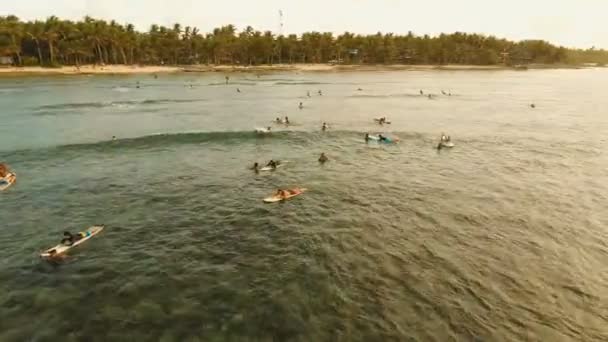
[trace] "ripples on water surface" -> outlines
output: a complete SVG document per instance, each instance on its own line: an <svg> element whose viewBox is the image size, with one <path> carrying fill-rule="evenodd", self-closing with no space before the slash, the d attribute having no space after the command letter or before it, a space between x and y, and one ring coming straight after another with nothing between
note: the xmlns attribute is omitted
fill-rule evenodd
<svg viewBox="0 0 608 342"><path fill-rule="evenodd" d="M50 340L87 341L119 340L206 341L226 340L369 341L406 340L429 341L608 341L608 261L607 202L608 160L604 152L608 127L608 74L604 69L516 72L399 72L251 75L232 75L232 85L223 85L223 75L163 75L159 76L21 78L0 80L0 158L20 174L17 184L1 194L0 341ZM73 252L64 263L56 267L38 260L37 252L57 242L64 230L77 231L96 223L106 223L105 231ZM310 192L286 202L267 206L260 201L277 187L305 186ZM287 166L272 173L253 174L246 166L272 158L291 161ZM402 140L399 145L364 144L363 133L381 130ZM274 126L275 134L257 138L252 128L270 125L272 118L288 115L294 126ZM438 153L433 147L442 130L454 137L456 148ZM393 123L380 129L370 119L386 114ZM322 167L315 160L322 151L332 159ZM420 89L437 95L433 101L417 95ZM331 124L329 132L319 132L323 120ZM451 97L441 95L441 89L453 92Z"/></svg>

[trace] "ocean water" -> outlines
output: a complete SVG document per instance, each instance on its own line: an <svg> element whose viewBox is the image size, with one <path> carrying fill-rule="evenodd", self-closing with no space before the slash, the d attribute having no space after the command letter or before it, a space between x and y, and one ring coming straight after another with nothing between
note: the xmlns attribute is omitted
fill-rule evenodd
<svg viewBox="0 0 608 342"><path fill-rule="evenodd" d="M233 74L227 86L222 74L0 78L0 158L18 174L18 182L0 195L0 341L389 341L608 341L608 158L605 153L608 129L608 70L370 72L332 73ZM64 230L75 232L100 223L107 225L101 234L71 251L64 261L54 264L39 260L39 252L58 243ZM309 191L284 203L264 204L261 200L278 188L307 187ZM286 166L273 172L254 173L247 167L272 159L289 160ZM400 138L399 144L364 143L365 132ZM441 132L451 135L455 148L435 150ZM272 135L256 135L253 129L272 125ZM275 117L289 116L292 126L271 123ZM380 126L371 119L386 115L393 124ZM316 160L322 151L331 159L322 166ZM419 90L436 95L431 99L420 95ZM331 126L325 133L320 130L323 121Z"/></svg>

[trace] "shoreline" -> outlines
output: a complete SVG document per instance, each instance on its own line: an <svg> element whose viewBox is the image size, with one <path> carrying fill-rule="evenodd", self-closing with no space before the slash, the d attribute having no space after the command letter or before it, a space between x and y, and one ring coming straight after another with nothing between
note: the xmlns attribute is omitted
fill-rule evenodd
<svg viewBox="0 0 608 342"><path fill-rule="evenodd" d="M74 66L64 66L56 68L38 67L0 67L0 76L63 75L125 75L148 74L185 73L196 73L219 72L227 73L246 72L346 72L369 71L489 71L516 70L553 69L584 69L590 67L583 65L550 65L536 64L519 67L496 65L487 66L475 65L348 65L313 64L276 64L272 65L244 66L220 65L165 66L107 65L103 66L85 65L78 68Z"/></svg>

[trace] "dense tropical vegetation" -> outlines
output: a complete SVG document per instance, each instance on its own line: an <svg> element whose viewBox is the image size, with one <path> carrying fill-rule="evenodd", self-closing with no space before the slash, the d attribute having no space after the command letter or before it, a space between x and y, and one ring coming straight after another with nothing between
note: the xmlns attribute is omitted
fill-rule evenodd
<svg viewBox="0 0 608 342"><path fill-rule="evenodd" d="M484 35L462 33L444 34L434 37L426 36L385 34L359 35L346 32L336 37L330 33L308 32L301 35L276 35L269 31L261 32L248 27L239 32L232 24L214 29L212 33L203 34L196 28L176 24L172 27L152 25L148 32L137 32L131 24L122 25L114 21L109 22L88 17L80 21L61 20L53 15L44 21L31 21L25 22L14 16L0 16L0 56L12 57L14 64L21 66L34 65L52 66L90 64L233 64L248 65L282 63L322 63L419 64L470 64L481 65L542 63L546 64L563 63L608 63L608 51L592 49L586 50L573 50L555 46L544 41L534 40L515 42Z"/></svg>

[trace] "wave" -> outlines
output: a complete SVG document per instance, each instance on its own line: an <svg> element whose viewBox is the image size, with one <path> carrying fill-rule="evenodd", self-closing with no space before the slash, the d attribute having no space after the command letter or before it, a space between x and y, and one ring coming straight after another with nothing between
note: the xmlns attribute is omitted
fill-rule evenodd
<svg viewBox="0 0 608 342"><path fill-rule="evenodd" d="M155 104L178 103L183 103L200 102L205 100L199 99L151 99L147 100L143 100L135 101L137 100L121 101L108 101L92 102L70 103L65 103L46 105L40 106L35 109L43 111L62 109L77 109L96 108L100 108L125 105L151 105Z"/></svg>
<svg viewBox="0 0 608 342"><path fill-rule="evenodd" d="M77 152L79 154L84 151L101 153L122 150L137 149L142 150L160 148L179 145L189 145L210 143L224 145L235 145L252 142L259 143L272 143L272 144L289 142L289 144L302 145L318 142L321 136L327 136L339 144L349 144L356 140L362 142L365 132L348 130L340 131L333 131L324 133L317 131L277 131L269 135L259 135L252 129L244 131L189 132L154 134L122 139L62 145L50 147L8 151L0 151L0 157L7 160L37 158L41 152L46 156ZM412 139L420 139L421 135L417 133L391 132L388 136L398 136L402 141ZM370 130L370 134L378 133Z"/></svg>
<svg viewBox="0 0 608 342"><path fill-rule="evenodd" d="M305 80L296 80L288 78L269 78L264 77L260 78L254 78L256 79L248 78L244 78L245 81L256 82L305 82Z"/></svg>
<svg viewBox="0 0 608 342"><path fill-rule="evenodd" d="M426 98L426 96L422 96L418 94L409 94L406 93L402 94L376 94L378 95L370 94L357 94L348 96L348 97L353 98L395 98L399 97L416 98Z"/></svg>
<svg viewBox="0 0 608 342"><path fill-rule="evenodd" d="M287 82L279 81L281 82L276 82L275 85L316 85L331 84L335 84L333 83L322 82L306 81L295 81Z"/></svg>
<svg viewBox="0 0 608 342"><path fill-rule="evenodd" d="M21 92L24 90L21 88L0 88L0 94L8 94L17 92Z"/></svg>
<svg viewBox="0 0 608 342"><path fill-rule="evenodd" d="M209 83L208 86L224 86L239 85L254 86L257 84L254 82L234 82L232 81L227 84L224 82Z"/></svg>

